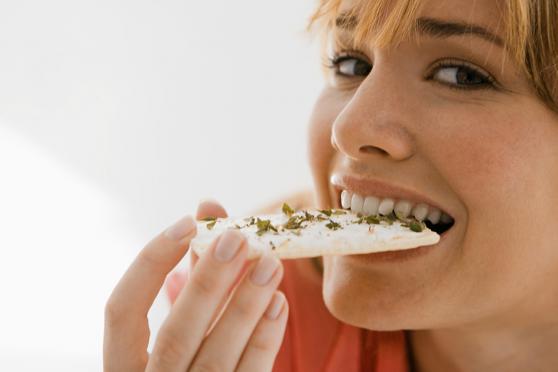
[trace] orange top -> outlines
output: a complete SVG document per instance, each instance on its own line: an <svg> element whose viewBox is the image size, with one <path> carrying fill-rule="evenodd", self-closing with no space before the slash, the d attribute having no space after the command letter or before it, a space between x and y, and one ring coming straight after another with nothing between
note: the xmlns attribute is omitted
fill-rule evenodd
<svg viewBox="0 0 558 372"><path fill-rule="evenodd" d="M279 287L285 294L289 304L289 316L283 342L276 358L273 372L410 372L407 359L406 342L404 331L383 332L371 331L345 324L332 316L327 309L322 298L322 281L309 259L301 260L283 260L284 277Z"/></svg>

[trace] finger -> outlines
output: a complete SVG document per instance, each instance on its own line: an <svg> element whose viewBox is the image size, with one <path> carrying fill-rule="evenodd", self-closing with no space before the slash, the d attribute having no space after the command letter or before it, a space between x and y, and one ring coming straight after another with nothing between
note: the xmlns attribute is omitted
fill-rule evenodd
<svg viewBox="0 0 558 372"><path fill-rule="evenodd" d="M213 330L204 341L191 367L195 370L229 371L235 368L255 328L269 304L274 293L282 278L283 268L279 259L273 256L265 255L260 258L257 263L251 266L250 272L240 284Z"/></svg>
<svg viewBox="0 0 558 372"><path fill-rule="evenodd" d="M188 274L185 270L184 272L177 272L169 274L165 286L167 296L171 305L175 302L180 292L187 282L188 280ZM210 332L218 318L220 316L234 289L238 284L247 270L249 265L249 261L247 261L236 278L227 291L226 296L221 301L212 318L210 329L207 331ZM191 250L187 253L193 252Z"/></svg>
<svg viewBox="0 0 558 372"><path fill-rule="evenodd" d="M227 230L214 241L209 249L200 258L186 285L180 293L167 318L161 327L147 366L147 371L165 371L186 370L198 349L210 325L211 319L219 304L225 295L230 285L240 271L246 260L248 250L245 237L238 230Z"/></svg>
<svg viewBox="0 0 558 372"><path fill-rule="evenodd" d="M264 315L260 320L243 353L235 371L240 372L249 372L272 371L274 363L283 340L288 317L288 304L284 295L281 291L276 291Z"/></svg>
<svg viewBox="0 0 558 372"><path fill-rule="evenodd" d="M197 212L197 218L200 219L211 216L216 217L224 218L228 217L226 210L222 206L219 202L213 199L204 199L199 204ZM241 271L237 276L233 283L230 285L226 295L221 301L212 317L211 324L208 332L212 329L214 324L220 315L229 298L231 293L236 286L247 269L248 263L247 261ZM197 254L192 250L188 252L189 258L189 272L192 272L199 258Z"/></svg>
<svg viewBox="0 0 558 372"><path fill-rule="evenodd" d="M188 258L187 271L187 277L189 276L189 272L190 274L193 270L196 264L199 259L199 256L193 251L195 250L190 250L187 254Z"/></svg>
<svg viewBox="0 0 558 372"><path fill-rule="evenodd" d="M225 218L229 216L223 206L217 201L213 199L204 199L199 203L196 215L196 219L200 220L207 217L214 217ZM192 271L199 257L193 250L189 252L190 257L189 266L190 272Z"/></svg>
<svg viewBox="0 0 558 372"><path fill-rule="evenodd" d="M149 330L147 322L147 314L168 273L180 260L187 250L191 239L195 234L196 224L191 216L186 216L164 232L160 234L143 248L121 279L108 299L105 309L104 358L105 371L133 371L146 362L147 354L146 350L149 336Z"/></svg>
<svg viewBox="0 0 558 372"><path fill-rule="evenodd" d="M204 199L199 203L197 212L196 217L197 220L207 217L215 217L224 218L228 217L227 213L223 206L220 203L213 199Z"/></svg>
<svg viewBox="0 0 558 372"><path fill-rule="evenodd" d="M187 272L175 272L170 274L165 281L165 287L168 299L171 304L173 304L178 296L178 295L185 284L187 280Z"/></svg>
<svg viewBox="0 0 558 372"><path fill-rule="evenodd" d="M188 250L186 257L187 262L186 271L187 272L175 273L170 274L166 282L165 287L170 303L174 303L181 289L185 284L196 263L199 258L197 254L192 250ZM200 220L206 217L219 217L226 218L227 214L224 208L215 199L204 199L199 203L195 219Z"/></svg>

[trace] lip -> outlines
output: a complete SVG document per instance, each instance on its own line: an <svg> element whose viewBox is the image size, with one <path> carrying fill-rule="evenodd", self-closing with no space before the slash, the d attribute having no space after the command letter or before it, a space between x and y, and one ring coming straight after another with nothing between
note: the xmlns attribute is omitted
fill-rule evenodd
<svg viewBox="0 0 558 372"><path fill-rule="evenodd" d="M377 179L367 178L345 174L338 173L330 175L330 183L333 187L335 192L335 199L334 203L336 208L341 208L340 201L340 195L342 190L346 190L357 193L363 196L373 195L379 198L384 198L403 199L409 201L414 204L419 203L424 203L437 208L450 216L455 220L454 215L435 201L430 198L415 191L395 185L384 182Z"/></svg>

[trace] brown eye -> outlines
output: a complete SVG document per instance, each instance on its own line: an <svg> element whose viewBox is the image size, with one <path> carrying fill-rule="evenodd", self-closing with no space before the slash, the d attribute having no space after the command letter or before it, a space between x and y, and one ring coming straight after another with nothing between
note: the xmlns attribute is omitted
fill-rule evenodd
<svg viewBox="0 0 558 372"><path fill-rule="evenodd" d="M368 63L360 59L351 57L342 57L332 63L336 66L336 72L341 75L348 76L367 76L370 72L372 68Z"/></svg>
<svg viewBox="0 0 558 372"><path fill-rule="evenodd" d="M491 82L489 78L475 70L464 66L447 66L439 68L433 75L432 78L444 84L450 85L467 87L470 86L476 86L491 85Z"/></svg>

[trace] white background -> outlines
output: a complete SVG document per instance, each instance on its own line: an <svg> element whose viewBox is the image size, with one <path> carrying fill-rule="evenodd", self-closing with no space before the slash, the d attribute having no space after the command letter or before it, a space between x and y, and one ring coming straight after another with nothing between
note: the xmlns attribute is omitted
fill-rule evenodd
<svg viewBox="0 0 558 372"><path fill-rule="evenodd" d="M103 309L107 296L137 252L151 237L183 215L194 213L199 199L212 196L222 202L232 216L242 214L301 187L312 187L306 158L307 120L322 83L317 41L303 30L316 2L312 0L181 1L111 0L80 1L72 0L7 0L0 2L0 330L0 370L5 371L101 371ZM162 295L150 315L156 330L168 307Z"/></svg>

